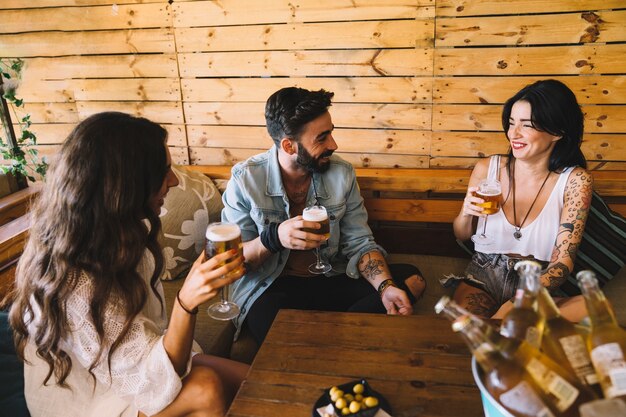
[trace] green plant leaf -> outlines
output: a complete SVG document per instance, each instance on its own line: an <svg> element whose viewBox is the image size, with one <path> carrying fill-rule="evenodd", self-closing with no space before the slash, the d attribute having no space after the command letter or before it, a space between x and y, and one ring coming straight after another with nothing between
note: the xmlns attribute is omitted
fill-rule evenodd
<svg viewBox="0 0 626 417"><path fill-rule="evenodd" d="M45 178L48 167L48 163L45 156L39 159L38 154L38 150L31 147L36 144L36 135L28 129L32 124L29 113L20 118L21 135L16 140L18 145L13 147L11 143L3 141L0 137L0 154L6 160L5 165L0 167L3 172L10 172L17 175L21 175L31 181L35 181L34 176L30 174L33 172L38 174ZM10 59L0 58L0 72L1 76L7 79L16 78L21 78L21 73L24 63L23 59ZM23 107L24 103L23 99L17 98L15 88L10 88L3 92L3 96L16 107ZM7 115L9 123L11 123L10 115Z"/></svg>
<svg viewBox="0 0 626 417"><path fill-rule="evenodd" d="M15 71L16 73L20 73L22 69L24 62L23 60L18 58L19 59L13 60L11 62L11 69Z"/></svg>

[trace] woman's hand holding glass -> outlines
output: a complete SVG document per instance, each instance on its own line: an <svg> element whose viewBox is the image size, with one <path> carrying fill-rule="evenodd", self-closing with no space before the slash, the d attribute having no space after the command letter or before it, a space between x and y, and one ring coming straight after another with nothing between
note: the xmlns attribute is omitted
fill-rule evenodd
<svg viewBox="0 0 626 417"><path fill-rule="evenodd" d="M232 250L217 255L207 260L204 250L194 263L180 291L179 296L187 308L193 309L202 304L217 296L222 288L241 278L245 274L244 260L243 256L236 250Z"/></svg>
<svg viewBox="0 0 626 417"><path fill-rule="evenodd" d="M468 187L466 195L464 201L462 210L464 215L469 216L481 216L483 211L479 204L483 202L483 199L475 196L476 191L480 188L473 186Z"/></svg>
<svg viewBox="0 0 626 417"><path fill-rule="evenodd" d="M469 187L468 192L464 201L463 213L467 215L478 216L484 216L482 233L473 235L472 242L485 245L493 243L493 238L486 235L487 216L495 213L500 210L500 204L502 195L500 182L494 179L485 179L479 183L477 187Z"/></svg>

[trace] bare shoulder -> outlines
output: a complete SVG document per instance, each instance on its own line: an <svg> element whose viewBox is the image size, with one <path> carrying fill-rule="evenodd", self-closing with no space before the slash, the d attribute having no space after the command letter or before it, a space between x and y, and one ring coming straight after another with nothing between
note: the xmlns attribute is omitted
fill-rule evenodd
<svg viewBox="0 0 626 417"><path fill-rule="evenodd" d="M567 188L570 189L579 190L585 188L589 188L593 186L593 178L590 172L585 169L581 167L575 167L569 175L567 183Z"/></svg>
<svg viewBox="0 0 626 417"><path fill-rule="evenodd" d="M477 182L487 177L488 172L490 163L491 157L486 157L478 160L474 167L472 172L471 177L473 181ZM501 156L500 163L500 169L504 168L508 159L507 157Z"/></svg>
<svg viewBox="0 0 626 417"><path fill-rule="evenodd" d="M568 178L565 189L564 196L565 203L578 205L582 205L582 207L589 207L591 201L593 189L593 177L585 168L578 167L573 169Z"/></svg>
<svg viewBox="0 0 626 417"><path fill-rule="evenodd" d="M478 160L473 169L473 175L476 174L485 174L487 173L490 161L490 157L486 157Z"/></svg>

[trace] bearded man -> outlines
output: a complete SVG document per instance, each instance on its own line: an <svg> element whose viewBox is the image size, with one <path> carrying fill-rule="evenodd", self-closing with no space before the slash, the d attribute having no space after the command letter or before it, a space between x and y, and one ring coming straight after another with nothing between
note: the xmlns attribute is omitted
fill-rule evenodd
<svg viewBox="0 0 626 417"><path fill-rule="evenodd" d="M231 286L232 299L240 306L241 313L234 321L237 339L242 326L247 326L258 343L262 343L278 311L282 308L333 311L367 312L408 315L412 313L412 306L425 290L425 282L416 266L403 264L387 265L384 249L375 243L352 165L334 154L338 147L333 136L334 128L329 110L334 93L322 90L315 91L292 87L281 89L270 96L265 107L266 127L275 144L271 149L234 166L223 199L222 221L237 223L241 228L247 274ZM303 208L318 204L326 208L330 224L330 237L311 232L320 228L320 223L303 220ZM323 275L309 272L308 266L316 261L315 252L318 248L322 260L333 267Z"/></svg>

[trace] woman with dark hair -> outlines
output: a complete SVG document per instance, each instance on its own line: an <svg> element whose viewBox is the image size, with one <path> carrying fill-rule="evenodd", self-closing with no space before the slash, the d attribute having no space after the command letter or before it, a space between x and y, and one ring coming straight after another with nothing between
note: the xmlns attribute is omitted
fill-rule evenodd
<svg viewBox="0 0 626 417"><path fill-rule="evenodd" d="M510 308L510 303L504 303L512 298L517 287L518 277L512 266L521 259L534 259L543 265L541 283L552 292L559 288L573 269L574 258L582 237L592 195L592 177L586 170L586 161L580 149L583 133L584 117L573 92L564 84L556 80L541 80L525 87L506 102L502 114L502 124L511 149L506 157L494 156L479 161L472 172L463 206L453 223L455 236L460 240L468 240L473 233L486 227L486 234L494 240L490 243L476 243L474 256L463 277L450 276L443 280L446 286L452 281L457 285L454 296L455 300L471 311L482 316L490 317L504 304L497 318ZM501 210L485 219L479 205L485 201L474 195L480 182L488 176L490 164L498 176L502 191ZM572 305L572 311L562 310L564 315L572 319L579 319L578 308Z"/></svg>
<svg viewBox="0 0 626 417"><path fill-rule="evenodd" d="M167 133L162 127L146 119L111 112L93 115L77 125L64 143L52 166L40 195L32 210L33 225L17 270L15 297L10 313L18 355L25 360L25 395L31 416L222 416L247 372L247 366L229 360L192 353L193 333L198 305L215 296L221 287L242 277L244 260L230 251L207 260L201 255L191 269L174 303L167 332L167 317L160 277L164 261L157 239L161 227L159 212L169 188L179 183L171 168L171 159L166 143Z"/></svg>

